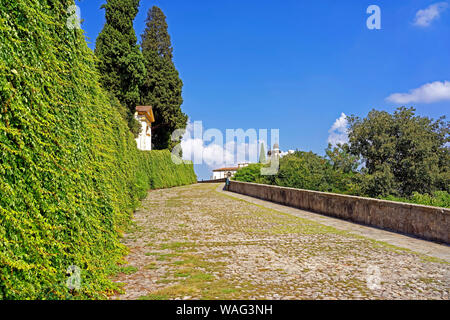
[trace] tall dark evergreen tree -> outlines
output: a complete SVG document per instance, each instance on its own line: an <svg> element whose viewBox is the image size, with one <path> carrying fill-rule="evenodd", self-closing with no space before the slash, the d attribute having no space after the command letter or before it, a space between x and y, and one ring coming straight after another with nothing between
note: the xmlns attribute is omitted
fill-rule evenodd
<svg viewBox="0 0 450 320"><path fill-rule="evenodd" d="M264 143L261 143L259 158L259 163L265 164L267 162L266 157L264 145Z"/></svg>
<svg viewBox="0 0 450 320"><path fill-rule="evenodd" d="M146 28L142 36L142 50L144 58L145 67L147 71L144 83L141 87L141 103L147 105L152 105L155 118L155 122L152 128L152 141L155 149L171 149L178 141L171 141L171 133L177 129L185 129L187 122L187 115L182 112L181 105L183 103L182 94L182 88L183 84L178 72L172 60L172 47L165 15L160 8L154 6L149 10L146 22Z"/></svg>
<svg viewBox="0 0 450 320"><path fill-rule="evenodd" d="M171 61L173 57L173 49L171 44L171 40L170 36L168 32L168 26L166 21L166 17L160 8L154 5L148 12L148 16L146 22L146 27L145 31L142 35L142 51L152 51L156 52L159 56Z"/></svg>
<svg viewBox="0 0 450 320"><path fill-rule="evenodd" d="M102 86L116 97L125 108L124 116L128 122L131 131L137 136L140 129L139 123L134 119L134 115L136 106L140 101L140 88L145 78L146 70L144 66L143 57L137 42L137 38L133 26L133 21L137 15L140 0L107 0L107 3L101 6L105 9L106 22L96 41L96 46L95 53L98 58L98 68L100 72Z"/></svg>

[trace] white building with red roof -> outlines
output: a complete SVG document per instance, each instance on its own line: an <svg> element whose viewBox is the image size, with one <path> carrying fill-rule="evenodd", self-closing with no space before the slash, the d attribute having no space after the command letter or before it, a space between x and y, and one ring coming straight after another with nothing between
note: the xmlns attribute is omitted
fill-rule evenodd
<svg viewBox="0 0 450 320"><path fill-rule="evenodd" d="M234 176L238 169L248 166L249 163L241 163L236 167L227 167L216 169L213 170L213 173L211 177L212 180L227 178L228 174L230 174L230 176Z"/></svg>
<svg viewBox="0 0 450 320"><path fill-rule="evenodd" d="M153 113L151 106L137 106L136 109L135 117L141 125L141 131L139 135L136 139L138 149L142 150L146 150L148 151L152 149L151 126L155 121Z"/></svg>

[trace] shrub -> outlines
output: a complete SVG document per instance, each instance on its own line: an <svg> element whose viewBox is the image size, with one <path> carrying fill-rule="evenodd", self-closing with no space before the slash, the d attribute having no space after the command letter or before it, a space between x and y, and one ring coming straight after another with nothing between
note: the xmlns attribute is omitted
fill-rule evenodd
<svg viewBox="0 0 450 320"><path fill-rule="evenodd" d="M260 183L265 183L265 181L261 175L260 172L262 165L262 164L257 163L259 164L249 164L248 166L240 168L235 174L233 178L233 180L245 182Z"/></svg>
<svg viewBox="0 0 450 320"><path fill-rule="evenodd" d="M445 191L435 191L432 195L428 194L422 194L414 192L412 196L408 198L400 198L392 196L385 197L382 199L401 202L405 202L424 205L440 207L450 208L450 194Z"/></svg>
<svg viewBox="0 0 450 320"><path fill-rule="evenodd" d="M339 168L334 169L329 160L319 156L311 152L305 152L298 151L281 157L279 169L277 175L267 176L260 175L260 170L263 164L251 164L238 170L234 176L234 180L246 182L250 182L276 185L280 186L321 191L342 193L349 194L357 194L360 190L355 179L356 173L351 171L349 172L344 172ZM269 163L264 166L269 166Z"/></svg>

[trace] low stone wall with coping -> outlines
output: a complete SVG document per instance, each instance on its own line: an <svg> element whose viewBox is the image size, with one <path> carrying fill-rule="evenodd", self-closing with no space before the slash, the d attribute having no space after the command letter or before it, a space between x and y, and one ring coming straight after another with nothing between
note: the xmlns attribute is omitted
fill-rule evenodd
<svg viewBox="0 0 450 320"><path fill-rule="evenodd" d="M229 191L230 191L289 206L355 222L388 230L411 235L425 239L450 244L450 209L434 207L367 198L299 189L242 182L230 181Z"/></svg>
<svg viewBox="0 0 450 320"><path fill-rule="evenodd" d="M223 178L219 179L205 180L197 181L197 183L217 183L226 182L226 178Z"/></svg>

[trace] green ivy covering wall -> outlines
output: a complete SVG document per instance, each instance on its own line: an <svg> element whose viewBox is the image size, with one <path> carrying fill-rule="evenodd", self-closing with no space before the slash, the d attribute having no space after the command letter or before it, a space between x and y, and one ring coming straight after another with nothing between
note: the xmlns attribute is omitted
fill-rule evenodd
<svg viewBox="0 0 450 320"><path fill-rule="evenodd" d="M196 180L192 165L173 165L169 151L142 152L137 149L132 134L105 92L100 88L93 53L88 47L81 30L67 28L68 8L74 0L0 0L0 299L38 299L103 298L116 287L108 278L109 270L122 259L127 250L119 242L120 234L138 203L149 188L160 188L192 183ZM77 291L68 290L66 269L75 264L81 269L81 289Z"/></svg>

